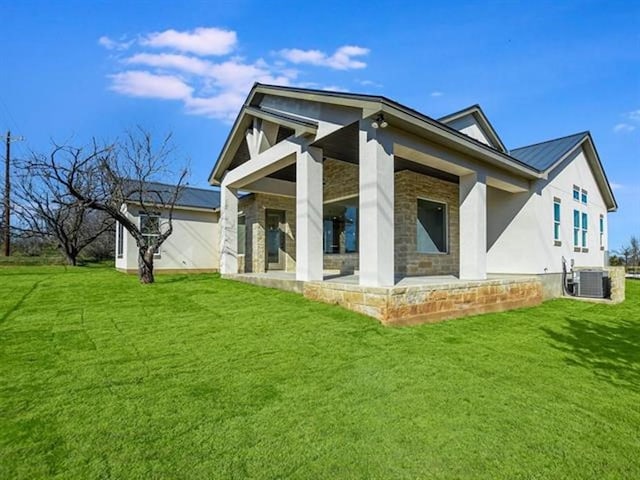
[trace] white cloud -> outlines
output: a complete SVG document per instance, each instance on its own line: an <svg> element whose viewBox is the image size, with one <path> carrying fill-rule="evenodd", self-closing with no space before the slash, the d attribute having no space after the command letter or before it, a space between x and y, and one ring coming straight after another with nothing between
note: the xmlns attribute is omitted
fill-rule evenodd
<svg viewBox="0 0 640 480"><path fill-rule="evenodd" d="M624 185L618 183L612 182L611 181L610 185L612 189L612 190L616 191L624 189Z"/></svg>
<svg viewBox="0 0 640 480"><path fill-rule="evenodd" d="M108 50L125 50L129 48L134 42L134 40L125 41L124 38L119 41L112 39L107 36L101 36L98 40L98 44L102 46Z"/></svg>
<svg viewBox="0 0 640 480"><path fill-rule="evenodd" d="M202 56L213 55L225 55L230 53L234 50L237 43L237 35L235 31L216 28L205 28L201 27L190 31L177 31L173 29L166 30L162 32L155 32L148 35L140 40L141 45L159 48L167 48L183 52L191 53Z"/></svg>
<svg viewBox="0 0 640 480"><path fill-rule="evenodd" d="M188 99L191 95L194 89L175 76L154 74L144 71L126 71L111 75L112 84L110 88L114 91L129 96L175 100Z"/></svg>
<svg viewBox="0 0 640 480"><path fill-rule="evenodd" d="M200 115L232 122L242 105L250 89L255 82L279 85L313 86L313 88L346 91L344 87L334 86L325 87L322 83L297 81L305 72L290 63L326 65L338 70L348 70L354 68L363 68L367 65L355 58L367 54L370 50L355 46L343 46L329 56L318 50L289 49L288 52L303 52L290 56L297 61L284 61L281 57L270 63L259 57L254 60L232 55L237 45L237 36L235 32L216 28L198 28L188 31L169 30L136 36L126 47L131 49L129 55L116 58L117 71L108 76L111 81L110 89L123 95L168 100L181 100L187 114ZM97 41L109 50L125 50L108 37L102 37ZM148 51L149 47L166 49L161 52Z"/></svg>
<svg viewBox="0 0 640 480"><path fill-rule="evenodd" d="M367 87L369 86L378 88L383 86L379 83L371 80L362 80L358 81L358 83L363 86Z"/></svg>
<svg viewBox="0 0 640 480"><path fill-rule="evenodd" d="M124 63L142 65L166 69L173 69L198 75L206 75L210 67L211 63L196 57L191 57L179 54L160 54L138 53L124 60Z"/></svg>
<svg viewBox="0 0 640 480"><path fill-rule="evenodd" d="M370 50L362 47L346 45L339 48L331 55L319 50L304 50L295 48L291 49L284 49L278 52L281 57L294 64L308 64L316 66L324 66L338 70L361 69L367 67L366 63L352 57L359 57L367 55Z"/></svg>
<svg viewBox="0 0 640 480"><path fill-rule="evenodd" d="M637 128L635 126L627 123L618 123L613 127L613 131L616 133L628 133L633 131Z"/></svg>
<svg viewBox="0 0 640 480"><path fill-rule="evenodd" d="M639 109L629 112L628 112L627 116L630 120L638 122L640 122L640 109Z"/></svg>
<svg viewBox="0 0 640 480"><path fill-rule="evenodd" d="M430 93L430 96L435 98L436 97L440 97L444 95L444 93L440 91L434 91Z"/></svg>

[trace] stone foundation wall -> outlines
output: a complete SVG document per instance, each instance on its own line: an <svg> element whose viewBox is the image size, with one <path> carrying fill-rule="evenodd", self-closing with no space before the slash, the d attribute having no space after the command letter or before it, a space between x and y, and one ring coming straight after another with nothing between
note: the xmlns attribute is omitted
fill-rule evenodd
<svg viewBox="0 0 640 480"><path fill-rule="evenodd" d="M303 291L304 296L310 299L340 305L346 308L376 318L386 325L404 325L435 322L470 315L501 311L538 305L543 301L543 287L536 278L453 283L449 284L386 288L371 288L327 282L309 282L304 284Z"/></svg>
<svg viewBox="0 0 640 480"><path fill-rule="evenodd" d="M458 275L459 271L459 189L457 184L409 171L402 171L395 174L395 272L404 275ZM429 254L417 252L417 202L418 198L441 202L447 204L448 238L448 253Z"/></svg>

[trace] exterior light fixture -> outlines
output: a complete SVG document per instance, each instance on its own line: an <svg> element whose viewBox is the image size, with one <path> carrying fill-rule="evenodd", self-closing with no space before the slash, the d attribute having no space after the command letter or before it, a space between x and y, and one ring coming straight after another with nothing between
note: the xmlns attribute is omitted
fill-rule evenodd
<svg viewBox="0 0 640 480"><path fill-rule="evenodd" d="M374 120L371 125L374 129L383 128L383 129L387 127L388 123L384 118L383 114L379 113L377 116Z"/></svg>

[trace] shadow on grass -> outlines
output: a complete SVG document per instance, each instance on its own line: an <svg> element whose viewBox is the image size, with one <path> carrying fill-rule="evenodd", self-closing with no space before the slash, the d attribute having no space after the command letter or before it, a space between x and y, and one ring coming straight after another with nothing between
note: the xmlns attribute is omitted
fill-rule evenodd
<svg viewBox="0 0 640 480"><path fill-rule="evenodd" d="M613 323L602 323L581 319L567 318L567 323L562 331L557 331L546 328L541 328L553 342L552 346L567 354L566 362L570 365L583 367L591 370L599 378L617 386L621 386L640 393L640 322L620 319Z"/></svg>

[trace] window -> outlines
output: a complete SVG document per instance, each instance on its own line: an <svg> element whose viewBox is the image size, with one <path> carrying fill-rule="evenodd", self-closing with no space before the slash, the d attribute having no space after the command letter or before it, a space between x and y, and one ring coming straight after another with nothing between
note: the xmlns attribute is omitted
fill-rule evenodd
<svg viewBox="0 0 640 480"><path fill-rule="evenodd" d="M422 253L447 253L447 215L446 204L422 199L417 199L417 252Z"/></svg>
<svg viewBox="0 0 640 480"><path fill-rule="evenodd" d="M142 212L139 214L140 218L140 229L143 237L145 237L148 245L155 245L159 236L160 232L160 213L155 213L147 214ZM155 253L156 258L160 256L160 252L159 247Z"/></svg>
<svg viewBox="0 0 640 480"><path fill-rule="evenodd" d="M238 216L237 235L237 255L244 255L246 251L246 216L243 214Z"/></svg>
<svg viewBox="0 0 640 480"><path fill-rule="evenodd" d="M560 239L560 234L561 202L559 198L554 198L553 212L554 214L554 241L559 243Z"/></svg>
<svg viewBox="0 0 640 480"><path fill-rule="evenodd" d="M581 190L581 203L585 204L586 206L588 198L588 194L586 190L582 189L584 190Z"/></svg>
<svg viewBox="0 0 640 480"><path fill-rule="evenodd" d="M355 196L335 202L331 202L324 205L323 220L323 251L328 254L349 253L354 253L358 252L359 239L358 238L358 209L359 197Z"/></svg>
<svg viewBox="0 0 640 480"><path fill-rule="evenodd" d="M588 217L587 213L582 213L582 249L587 248L587 239L588 221Z"/></svg>
<svg viewBox="0 0 640 480"><path fill-rule="evenodd" d="M117 222L117 249L116 253L118 258L123 258L124 244L124 230L123 225L119 222Z"/></svg>
<svg viewBox="0 0 640 480"><path fill-rule="evenodd" d="M581 192L579 187L575 185L573 187L573 199L577 201L580 201L580 194Z"/></svg>
<svg viewBox="0 0 640 480"><path fill-rule="evenodd" d="M599 220L599 234L600 248L604 250L604 215L600 215Z"/></svg>
<svg viewBox="0 0 640 480"><path fill-rule="evenodd" d="M574 234L573 241L574 247L579 247L580 227L580 213L578 210L574 210L573 215L573 226Z"/></svg>

